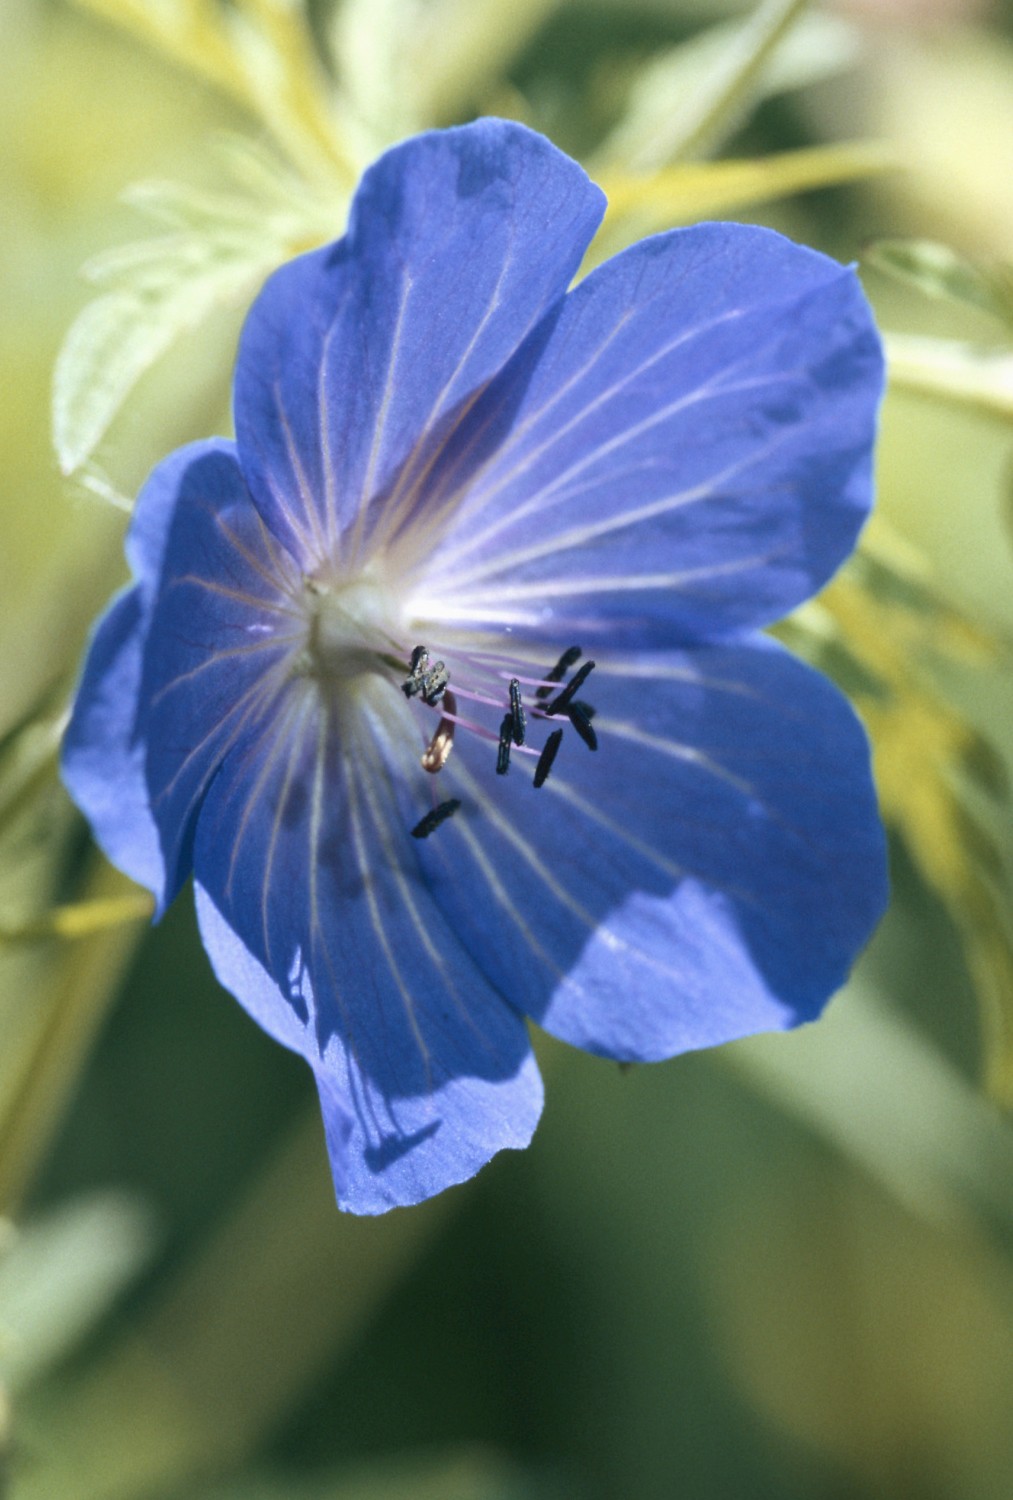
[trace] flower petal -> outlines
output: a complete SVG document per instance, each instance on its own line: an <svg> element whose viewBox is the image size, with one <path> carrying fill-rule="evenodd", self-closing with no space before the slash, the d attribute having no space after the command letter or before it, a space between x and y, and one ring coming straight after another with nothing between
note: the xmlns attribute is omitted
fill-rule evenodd
<svg viewBox="0 0 1013 1500"><path fill-rule="evenodd" d="M126 550L136 584L117 595L94 631L63 744L61 772L71 796L90 821L99 845L117 867L157 894L163 888L165 873L156 825L151 813L145 771L145 744L136 727L144 650L168 537L184 476L194 463L213 456L227 462L234 445L218 440L192 444L175 452L154 470L137 499L126 540Z"/></svg>
<svg viewBox="0 0 1013 1500"><path fill-rule="evenodd" d="M869 309L853 272L770 231L739 225L703 225L646 240L599 268L567 297L563 309L534 332L448 445L411 527L402 532L394 559L415 572L419 614L544 631L555 620L554 634L614 640L617 627L632 641L672 645L776 619L819 588L851 550L871 502L871 448L883 380L882 354Z"/></svg>
<svg viewBox="0 0 1013 1500"><path fill-rule="evenodd" d="M464 745L456 749L441 777L463 804L462 813L426 843L423 858L435 900L480 967L547 1030L588 1050L623 1059L650 1060L811 1019L842 981L886 904L884 850L863 732L842 695L824 678L763 637L658 658L603 659L583 690L601 709L593 720L600 747L594 755L570 735L544 787L535 792L517 754L506 778L493 776L491 754L473 771ZM542 729L529 713L529 743Z"/></svg>
<svg viewBox="0 0 1013 1500"><path fill-rule="evenodd" d="M297 259L273 274L251 311L242 334L235 386L236 431L244 470L267 523L304 559L362 555L378 512L367 513L368 502L382 494L386 509L406 507L427 473L434 430L452 430L472 401L570 281L603 212L604 198L578 165L525 126L484 119L469 126L421 135L387 152L364 176L353 204L347 236L337 244Z"/></svg>
<svg viewBox="0 0 1013 1500"><path fill-rule="evenodd" d="M146 624L141 589L135 585L117 596L95 628L62 747L61 774L72 799L90 821L95 838L108 858L126 874L155 893L162 889L164 868L156 827L150 813L144 770L144 744L134 735Z"/></svg>
<svg viewBox="0 0 1013 1500"><path fill-rule="evenodd" d="M309 686L272 741L234 747L213 783L198 817L194 857L203 940L221 980L269 1033L307 1058L317 1075L339 1201L354 1213L376 1213L399 1204L414 1203L470 1176L499 1149L527 1145L541 1112L541 1085L522 1016L504 1001L456 941L421 883L411 825L395 802L378 748L387 742L383 707L371 730L363 732L362 703L347 717L335 703L326 709ZM398 727L414 739L406 705L393 704ZM412 761L393 769L403 786ZM415 782L425 780L415 760ZM379 685L381 703L391 690Z"/></svg>
<svg viewBox="0 0 1013 1500"><path fill-rule="evenodd" d="M291 659L304 639L305 625L290 599L298 581L291 562L252 505L231 445L198 451L177 473L178 494L146 642L135 735L144 747L144 773L152 815L157 826L166 875L159 905L164 908L190 872L194 821L202 799L225 754L247 731L269 733L290 678Z"/></svg>

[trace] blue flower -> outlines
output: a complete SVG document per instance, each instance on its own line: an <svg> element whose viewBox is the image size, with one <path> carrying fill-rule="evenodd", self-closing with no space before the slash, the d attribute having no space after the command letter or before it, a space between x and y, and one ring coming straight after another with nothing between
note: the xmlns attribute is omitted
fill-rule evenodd
<svg viewBox="0 0 1013 1500"><path fill-rule="evenodd" d="M815 1018L867 937L886 900L883 848L863 733L837 689L757 631L817 591L851 550L871 501L871 451L883 373L879 341L853 271L764 229L714 223L650 237L567 289L604 210L601 192L549 142L516 124L487 120L404 142L365 173L344 239L281 267L256 300L242 334L234 386L236 439L199 442L170 455L143 487L126 543L134 580L96 627L65 745L64 779L110 858L167 904L192 872L202 937L219 979L273 1038L304 1056L317 1080L339 1203L361 1214L419 1201L471 1175L501 1148L527 1145L543 1104L525 1018L579 1047L614 1059L650 1060Z"/></svg>

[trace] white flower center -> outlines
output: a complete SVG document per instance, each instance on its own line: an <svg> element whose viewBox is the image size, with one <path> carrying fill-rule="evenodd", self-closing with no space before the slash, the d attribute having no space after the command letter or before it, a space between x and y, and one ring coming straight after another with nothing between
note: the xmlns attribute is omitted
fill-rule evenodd
<svg viewBox="0 0 1013 1500"><path fill-rule="evenodd" d="M309 674L332 683L383 670L389 677L390 669L385 664L392 650L398 651L398 614L389 593L374 577L364 574L349 580L334 582L308 577L303 584L303 604L307 620L305 668Z"/></svg>

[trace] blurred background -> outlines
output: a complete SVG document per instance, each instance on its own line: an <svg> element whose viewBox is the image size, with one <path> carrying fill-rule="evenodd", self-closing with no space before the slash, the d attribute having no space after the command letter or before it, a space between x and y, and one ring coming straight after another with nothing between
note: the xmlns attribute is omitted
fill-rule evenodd
<svg viewBox="0 0 1013 1500"><path fill-rule="evenodd" d="M1013 758L1013 5L995 0L769 0L757 7L701 0L4 0L0 23L3 526L0 599L0 1491L16 1500L803 1500L1002 1500L1013 1493L1013 964L1008 780ZM860 267L887 338L892 382L883 421L879 514L846 572L781 631L849 691L869 726L892 844L893 906L852 980L818 1026L628 1072L539 1038L549 1102L534 1144L425 1206L362 1222L336 1212L310 1078L214 985L186 895L154 930L146 898L103 863L56 779L55 751L89 623L125 575L121 543L131 497L151 465L179 442L229 429L229 375L242 313L273 264L338 234L360 169L396 138L479 113L516 115L583 160L611 196L597 257L650 230L712 216L767 223Z"/></svg>

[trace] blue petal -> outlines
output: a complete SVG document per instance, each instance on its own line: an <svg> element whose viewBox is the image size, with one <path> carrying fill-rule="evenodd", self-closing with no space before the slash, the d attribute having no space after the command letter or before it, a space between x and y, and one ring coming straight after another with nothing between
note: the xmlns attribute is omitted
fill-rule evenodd
<svg viewBox="0 0 1013 1500"><path fill-rule="evenodd" d="M418 844L391 787L421 783L410 714L381 683L375 710L362 700L346 720L336 703L326 708L310 685L268 741L234 747L208 792L197 822L194 861L203 938L219 977L264 1028L309 1061L318 1079L339 1202L353 1212L372 1213L421 1200L474 1174L498 1149L527 1145L540 1113L542 1093L523 1018L491 987L433 906L418 870Z"/></svg>
<svg viewBox="0 0 1013 1500"><path fill-rule="evenodd" d="M418 136L388 152L365 175L354 201L347 236L335 245L297 259L274 274L251 311L242 335L235 386L235 421L243 468L268 525L304 560L362 555L376 519L367 502L382 494L387 511L406 507L428 471L433 433L453 430L483 387L568 284L601 217L604 199L580 168L541 136L508 121L482 120L469 126Z"/></svg>
<svg viewBox="0 0 1013 1500"><path fill-rule="evenodd" d="M532 789L529 760L516 754L507 777L495 777L490 753L473 770L466 743L459 744L442 774L444 793L462 798L462 813L426 842L423 856L434 899L487 976L551 1032L583 1048L618 1058L649 1060L812 1019L844 978L883 910L886 898L883 836L877 813L865 737L846 701L828 681L763 637L658 658L602 659L584 691L598 706L596 755L570 733L544 788ZM530 743L543 732L529 716Z"/></svg>
<svg viewBox="0 0 1013 1500"><path fill-rule="evenodd" d="M293 563L269 532L252 503L230 444L198 451L176 473L178 493L145 646L136 735L144 746L144 778L164 860L165 878L159 905L164 908L190 872L194 822L202 800L226 753L245 735L270 732L291 676L292 659L304 640L305 624L291 597L300 584Z"/></svg>
<svg viewBox="0 0 1013 1500"><path fill-rule="evenodd" d="M126 540L126 550L136 584L116 597L94 631L63 744L61 772L71 796L90 821L97 840L114 865L157 894L164 885L164 869L157 829L150 810L145 771L145 744L137 725L144 651L166 544L185 473L200 458L231 453L234 445L216 440L193 444L178 450L155 469L137 499Z"/></svg>
<svg viewBox="0 0 1013 1500"><path fill-rule="evenodd" d="M111 861L134 880L156 893L163 887L164 871L156 828L149 809L144 772L144 746L134 733L146 626L141 591L136 585L118 596L101 619L93 635L62 748L61 773L71 797L90 822L97 842Z"/></svg>
<svg viewBox="0 0 1013 1500"><path fill-rule="evenodd" d="M850 551L871 503L871 453L883 377L882 355L868 306L853 272L768 230L735 225L704 225L645 240L592 273L530 338L449 443L410 528L402 532L393 560L413 569L423 614L437 599L445 618L577 636L587 643L616 633L668 646L776 619L819 589Z"/></svg>

